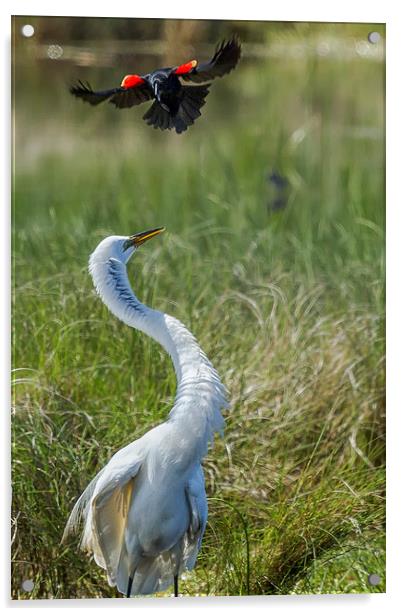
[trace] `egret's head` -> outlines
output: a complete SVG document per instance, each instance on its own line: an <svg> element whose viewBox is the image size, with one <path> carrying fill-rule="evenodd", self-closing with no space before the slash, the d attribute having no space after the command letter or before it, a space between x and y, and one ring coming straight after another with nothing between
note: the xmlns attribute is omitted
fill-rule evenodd
<svg viewBox="0 0 402 616"><path fill-rule="evenodd" d="M140 245L164 231L165 227L162 227L142 232L129 236L110 236L101 241L95 250L90 259L98 262L106 262L111 258L113 258L125 264L126 264L132 255Z"/></svg>

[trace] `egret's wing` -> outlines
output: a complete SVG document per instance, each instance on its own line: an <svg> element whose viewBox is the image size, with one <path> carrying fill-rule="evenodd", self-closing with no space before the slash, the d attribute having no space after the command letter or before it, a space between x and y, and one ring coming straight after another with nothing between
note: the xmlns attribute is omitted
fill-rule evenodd
<svg viewBox="0 0 402 616"><path fill-rule="evenodd" d="M115 585L116 575L122 546L129 507L136 477L143 461L144 456L138 440L116 453L107 464L90 483L78 500L71 513L64 532L63 539L76 530L82 517L84 525L80 546L85 551L92 553L97 564L107 570L110 585Z"/></svg>
<svg viewBox="0 0 402 616"><path fill-rule="evenodd" d="M92 497L97 485L97 483L104 470L103 468L91 481L76 502L66 524L61 541L63 543L67 539L69 535L73 534L78 531L82 519L86 520ZM84 548L84 534L80 545Z"/></svg>
<svg viewBox="0 0 402 616"><path fill-rule="evenodd" d="M115 585L117 571L121 554L128 514L136 477L143 461L143 457L138 450L137 441L116 453L106 467L96 487L91 503L91 513L92 549L95 561L107 571L110 585Z"/></svg>
<svg viewBox="0 0 402 616"><path fill-rule="evenodd" d="M206 525L208 513L208 508L205 487L204 474L201 466L199 466L191 478L186 487L186 494L189 506L190 514L190 525L184 541L183 558L183 564L188 569L193 569L200 548Z"/></svg>
<svg viewBox="0 0 402 616"><path fill-rule="evenodd" d="M183 80L198 83L209 81L217 77L221 77L228 73L235 68L240 58L241 52L241 45L237 39L234 37L227 42L223 41L217 48L214 55L208 63L199 64L195 61L190 62L177 68L172 71L180 76Z"/></svg>

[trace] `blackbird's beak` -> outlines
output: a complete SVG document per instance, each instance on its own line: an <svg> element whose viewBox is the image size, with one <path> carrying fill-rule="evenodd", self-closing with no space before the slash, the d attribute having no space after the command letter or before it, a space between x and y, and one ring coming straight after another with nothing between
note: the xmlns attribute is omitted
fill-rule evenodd
<svg viewBox="0 0 402 616"><path fill-rule="evenodd" d="M140 246L142 244L152 238L156 236L165 231L165 227L155 228L156 229L149 230L132 235L129 239L130 243L136 247Z"/></svg>

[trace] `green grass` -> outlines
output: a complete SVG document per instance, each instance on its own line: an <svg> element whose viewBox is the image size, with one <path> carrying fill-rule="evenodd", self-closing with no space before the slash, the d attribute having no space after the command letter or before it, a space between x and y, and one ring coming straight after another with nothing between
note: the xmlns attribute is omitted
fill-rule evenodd
<svg viewBox="0 0 402 616"><path fill-rule="evenodd" d="M66 99L45 120L46 106L32 123L17 92L17 123L13 218L14 277L13 310L13 598L27 598L20 584L27 577L36 583L30 598L114 597L102 570L76 550L76 542L59 545L64 526L75 499L114 452L166 418L176 392L172 364L155 342L117 322L97 298L86 270L88 256L101 238L112 233L127 234L164 224L169 232L140 250L128 270L139 298L181 319L196 335L230 391L231 410L227 413L225 439L218 438L205 461L210 516L196 570L181 583L183 593L220 595L375 592L385 591L384 314L384 141L354 131L365 126L382 132L382 64L363 60L265 60L256 68L249 58L238 70L240 89L231 78L214 86L201 120L183 137L155 133L140 122L141 112L117 117L109 108L97 114ZM289 179L287 207L277 212L269 207L276 194L266 175L275 168ZM368 574L379 573L381 584L370 588ZM42 76L32 75L32 88Z"/></svg>

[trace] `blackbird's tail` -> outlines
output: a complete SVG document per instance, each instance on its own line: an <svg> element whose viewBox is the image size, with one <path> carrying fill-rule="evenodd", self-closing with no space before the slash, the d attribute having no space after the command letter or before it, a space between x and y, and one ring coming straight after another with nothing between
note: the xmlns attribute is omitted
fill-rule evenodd
<svg viewBox="0 0 402 616"><path fill-rule="evenodd" d="M161 107L161 106L156 99L151 106L144 115L143 118L147 124L152 126L156 129L158 128L162 130L169 129L173 128L173 119L170 114L169 111Z"/></svg>
<svg viewBox="0 0 402 616"><path fill-rule="evenodd" d="M209 92L209 88L210 84L199 86L182 86L181 99L177 114L171 115L169 111L161 107L156 99L143 117L146 123L162 130L174 128L178 134L184 132L201 114L200 109L205 103L205 99Z"/></svg>
<svg viewBox="0 0 402 616"><path fill-rule="evenodd" d="M177 133L184 132L201 114L200 108L205 104L205 99L209 92L210 84L200 86L183 86L182 89L183 96L177 113L173 120L174 122L174 127Z"/></svg>

